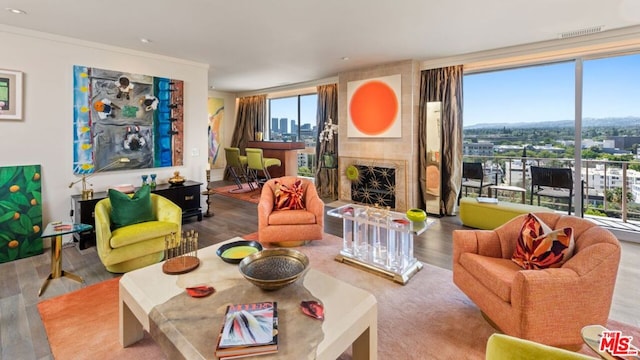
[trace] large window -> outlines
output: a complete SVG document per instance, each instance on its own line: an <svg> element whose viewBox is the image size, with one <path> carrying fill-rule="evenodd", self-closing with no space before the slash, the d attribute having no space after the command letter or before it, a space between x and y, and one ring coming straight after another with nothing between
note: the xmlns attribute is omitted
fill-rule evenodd
<svg viewBox="0 0 640 360"><path fill-rule="evenodd" d="M586 202L591 213L601 215L614 216L622 211L625 199L627 214L631 217L638 218L640 210L640 166L637 161L640 142L640 87L640 54L585 60L583 64L583 94L582 109L583 115L581 156L583 160L583 177L587 193ZM623 187L623 176L627 178ZM623 165L628 168L623 171ZM623 197L623 190L627 193Z"/></svg>
<svg viewBox="0 0 640 360"><path fill-rule="evenodd" d="M624 212L626 199L626 213L640 213L640 170L638 155L640 151L640 107L637 102L640 95L640 54L594 58L577 58L572 61L486 72L466 74L464 78L464 148L471 151L477 143L491 144L494 153L482 161L496 162L498 170L505 170L505 181L520 186L527 183L529 165L574 168L574 182L582 180L582 188L575 192L579 197L582 191L585 212L605 216L615 216L614 212ZM480 157L465 152L465 161L478 161Z"/></svg>
<svg viewBox="0 0 640 360"><path fill-rule="evenodd" d="M276 141L299 141L305 143L305 149L300 151L298 155L298 174L302 176L313 176L315 169L315 151L317 135L316 115L317 111L317 93L275 98L269 99L268 134L269 140Z"/></svg>
<svg viewBox="0 0 640 360"><path fill-rule="evenodd" d="M526 168L532 164L522 162L521 158L527 156L531 158L541 157L560 158L567 156L573 157L575 97L575 63L573 61L464 75L464 139L463 152L467 157L465 161L485 161L485 170L490 169L492 173L487 175L492 179L497 178L506 183L526 188ZM485 159L471 157L473 150L481 146L489 151ZM507 158L515 159L510 162Z"/></svg>

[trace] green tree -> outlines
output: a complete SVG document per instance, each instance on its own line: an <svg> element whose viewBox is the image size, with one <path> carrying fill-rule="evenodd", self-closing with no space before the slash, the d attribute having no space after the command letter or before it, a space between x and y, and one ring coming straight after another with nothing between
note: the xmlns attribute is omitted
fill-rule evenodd
<svg viewBox="0 0 640 360"><path fill-rule="evenodd" d="M298 175L301 176L312 177L313 175L309 167L303 166L302 166L298 168Z"/></svg>
<svg viewBox="0 0 640 360"><path fill-rule="evenodd" d="M622 203L622 189L621 187L617 187L615 188L606 190L605 194L607 202L618 205ZM631 192L627 192L626 196L627 198L627 202L629 202L633 201L633 195Z"/></svg>

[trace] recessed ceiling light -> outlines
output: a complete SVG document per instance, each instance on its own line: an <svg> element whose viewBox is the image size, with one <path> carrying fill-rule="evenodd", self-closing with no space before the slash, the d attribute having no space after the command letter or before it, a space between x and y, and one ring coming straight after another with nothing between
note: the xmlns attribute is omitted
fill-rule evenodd
<svg viewBox="0 0 640 360"><path fill-rule="evenodd" d="M5 10L12 13L13 14L18 14L25 15L27 14L26 11L14 8L8 8L10 7L6 8L5 9Z"/></svg>
<svg viewBox="0 0 640 360"><path fill-rule="evenodd" d="M346 61L350 60L349 59L349 57L345 56L341 58L341 60Z"/></svg>
<svg viewBox="0 0 640 360"><path fill-rule="evenodd" d="M143 43L148 44L152 42L150 39L145 38L141 38L140 41Z"/></svg>

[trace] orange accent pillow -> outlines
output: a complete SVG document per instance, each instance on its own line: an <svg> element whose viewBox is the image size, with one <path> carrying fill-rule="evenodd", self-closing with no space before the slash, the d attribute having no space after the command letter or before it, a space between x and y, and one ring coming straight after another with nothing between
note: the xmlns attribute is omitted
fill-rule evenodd
<svg viewBox="0 0 640 360"><path fill-rule="evenodd" d="M517 242L516 248L512 257L512 261L527 270L559 267L573 255L574 245L573 229L569 227L557 230L553 230L541 220L533 214L528 214L522 226Z"/></svg>
<svg viewBox="0 0 640 360"><path fill-rule="evenodd" d="M275 210L288 210L305 209L303 196L304 194L304 189L302 186L302 181L298 178L292 185L288 186L277 181L275 183L275 187L274 191L275 195Z"/></svg>

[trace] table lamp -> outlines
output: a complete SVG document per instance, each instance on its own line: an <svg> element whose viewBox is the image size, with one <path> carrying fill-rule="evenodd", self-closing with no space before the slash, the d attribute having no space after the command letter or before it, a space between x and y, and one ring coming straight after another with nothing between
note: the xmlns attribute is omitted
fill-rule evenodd
<svg viewBox="0 0 640 360"><path fill-rule="evenodd" d="M115 160L102 168L89 174L82 174L81 179L74 181L70 183L69 188L78 183L78 182L82 182L82 200L87 200L93 198L93 189L87 189L87 184L86 179L96 174L114 166L121 163L129 163L130 159L126 157L120 157Z"/></svg>

